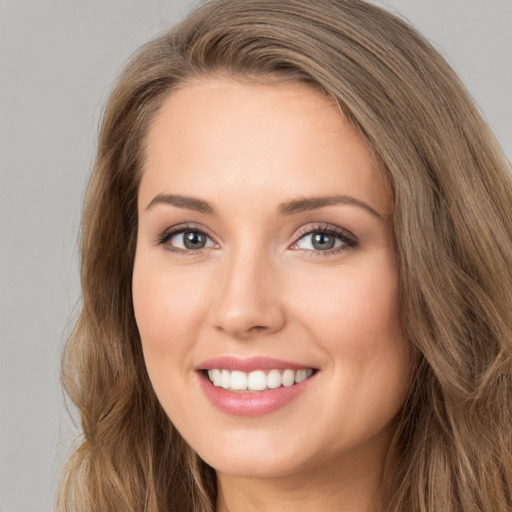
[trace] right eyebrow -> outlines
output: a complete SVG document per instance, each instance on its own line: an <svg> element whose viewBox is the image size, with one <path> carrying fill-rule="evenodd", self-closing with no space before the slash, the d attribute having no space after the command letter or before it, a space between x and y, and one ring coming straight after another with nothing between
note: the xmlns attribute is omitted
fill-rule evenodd
<svg viewBox="0 0 512 512"><path fill-rule="evenodd" d="M215 213L213 206L209 203L200 199L192 197L173 194L166 194L162 193L155 196L149 203L146 208L146 211L158 204L162 204L174 206L180 208L193 210L202 213L211 215Z"/></svg>
<svg viewBox="0 0 512 512"><path fill-rule="evenodd" d="M278 213L281 215L292 215L306 211L314 210L338 204L343 204L360 207L370 213L374 216L382 220L384 217L368 204L351 196L343 195L333 195L335 196L319 197L310 197L294 200L281 204L278 209Z"/></svg>

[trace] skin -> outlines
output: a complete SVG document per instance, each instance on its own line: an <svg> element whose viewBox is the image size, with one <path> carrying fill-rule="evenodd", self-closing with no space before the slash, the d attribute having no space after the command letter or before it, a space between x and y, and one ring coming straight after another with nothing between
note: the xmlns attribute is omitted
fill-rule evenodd
<svg viewBox="0 0 512 512"><path fill-rule="evenodd" d="M218 512L311 510L365 512L381 510L378 486L393 430L391 422L403 404L410 386L410 362L400 323L398 275L390 219L392 206L388 189L368 148L334 103L304 83L242 83L229 79L205 78L170 93L150 128L139 198L139 227L133 279L134 307L149 375L164 410L187 441L218 473ZM214 407L202 392L196 368L205 359L227 355L242 358L264 356L291 361L319 370L304 391L291 402L269 414L253 417L232 416ZM366 205L346 201L283 214L279 206L293 200L346 195ZM349 233L355 245L336 237L336 246L328 251L313 245L310 232L327 228ZM203 249L185 249L182 233L161 241L168 227L181 227L209 235ZM189 204L168 204L154 199L163 193L191 197L206 201L214 211L198 211Z"/></svg>

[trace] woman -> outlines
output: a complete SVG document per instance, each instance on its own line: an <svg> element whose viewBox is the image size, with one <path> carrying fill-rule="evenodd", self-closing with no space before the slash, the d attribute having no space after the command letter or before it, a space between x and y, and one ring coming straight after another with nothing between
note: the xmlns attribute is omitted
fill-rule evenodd
<svg viewBox="0 0 512 512"><path fill-rule="evenodd" d="M401 20L361 0L218 0L208 3L174 29L144 46L120 78L105 111L95 168L86 199L82 228L83 308L64 355L64 384L82 416L83 440L66 467L60 499L61 510L235 511L239 510L462 511L507 511L512 507L511 418L512 264L512 177L504 157L455 74L429 44Z"/></svg>

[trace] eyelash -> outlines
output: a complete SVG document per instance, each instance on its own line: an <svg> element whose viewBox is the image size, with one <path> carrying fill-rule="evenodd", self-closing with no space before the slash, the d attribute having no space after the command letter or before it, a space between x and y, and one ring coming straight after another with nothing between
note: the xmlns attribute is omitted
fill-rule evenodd
<svg viewBox="0 0 512 512"><path fill-rule="evenodd" d="M193 250L189 250L175 247L167 243L171 238L179 234L189 232L193 232L205 235L208 239L212 240L212 238L204 229L192 224L185 225L174 226L165 230L161 235L159 235L156 241L158 245L164 245L167 251L184 255L200 255L206 248L202 248Z"/></svg>
<svg viewBox="0 0 512 512"><path fill-rule="evenodd" d="M315 226L306 228L298 235L296 240L292 245L292 247L298 244L302 240L311 235L318 234L330 235L341 241L342 245L331 249L321 250L302 249L298 248L293 250L301 250L312 257L321 256L330 256L344 252L357 247L359 242L353 234L344 229L332 225L320 224Z"/></svg>
<svg viewBox="0 0 512 512"><path fill-rule="evenodd" d="M337 254L357 247L359 242L353 234L344 229L335 226L324 224L306 228L300 232L291 246L292 250L299 250L311 256L328 256ZM212 238L204 229L197 226L189 224L190 225L179 225L166 229L162 234L157 237L156 243L159 245L164 245L167 251L184 255L199 255L205 250L210 248L188 249L183 249L167 244L172 237L189 231L201 234L212 240ZM331 249L321 250L302 249L298 248L292 248L308 236L313 235L318 233L331 236L341 241L343 245Z"/></svg>

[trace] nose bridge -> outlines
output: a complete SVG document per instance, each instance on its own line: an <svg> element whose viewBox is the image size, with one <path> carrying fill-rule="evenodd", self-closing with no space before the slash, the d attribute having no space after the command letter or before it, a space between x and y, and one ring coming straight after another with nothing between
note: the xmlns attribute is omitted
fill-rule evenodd
<svg viewBox="0 0 512 512"><path fill-rule="evenodd" d="M278 288L279 284L275 265L269 252L258 248L243 245L230 251L223 263L223 268L218 277L219 284L212 310L213 321L215 328L236 337L246 337L256 332L268 334L280 330L284 324L285 317Z"/></svg>

